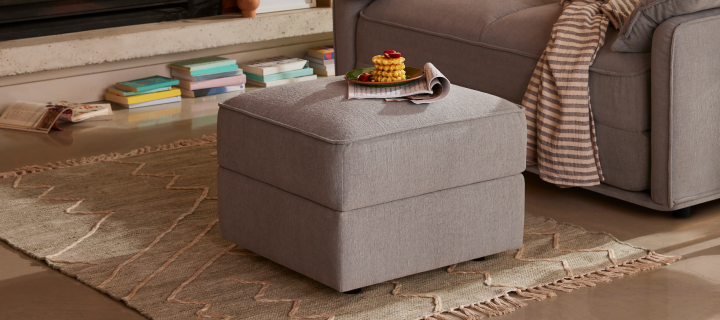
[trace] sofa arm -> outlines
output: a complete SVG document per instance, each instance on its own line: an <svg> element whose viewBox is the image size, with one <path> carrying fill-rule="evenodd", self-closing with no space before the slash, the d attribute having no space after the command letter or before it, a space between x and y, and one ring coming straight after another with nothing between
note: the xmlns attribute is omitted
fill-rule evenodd
<svg viewBox="0 0 720 320"><path fill-rule="evenodd" d="M651 115L651 194L653 201L672 209L678 209L711 200L720 198L720 54L720 8L676 17L663 22L656 30L653 37L651 83L652 106Z"/></svg>
<svg viewBox="0 0 720 320"><path fill-rule="evenodd" d="M335 49L335 61L336 75L343 75L349 71L355 69L356 53L356 32L359 14L362 10L370 4L373 0L335 0L333 6L334 47Z"/></svg>

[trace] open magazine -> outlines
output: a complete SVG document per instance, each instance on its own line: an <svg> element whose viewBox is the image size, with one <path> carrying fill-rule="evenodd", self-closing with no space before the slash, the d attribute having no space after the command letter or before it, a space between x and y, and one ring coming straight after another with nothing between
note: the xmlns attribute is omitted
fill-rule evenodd
<svg viewBox="0 0 720 320"><path fill-rule="evenodd" d="M60 102L42 103L19 101L9 106L0 116L0 128L18 130L31 132L48 133L52 127L60 130L64 130L57 125L58 120L62 120L75 122L92 119L97 119L112 120L112 111L109 104L102 104L86 105L70 103L64 101Z"/></svg>
<svg viewBox="0 0 720 320"><path fill-rule="evenodd" d="M88 121L96 121L113 120L113 113L110 104L107 103L103 104L80 104L61 100L50 103L56 106L66 107L58 120L61 120L73 122Z"/></svg>
<svg viewBox="0 0 720 320"><path fill-rule="evenodd" d="M428 62L424 65L425 76L419 79L404 85L395 87L371 87L365 86L348 81L348 99L384 98L389 101L398 101L409 100L416 104L425 104L440 101L450 93L451 85L449 81L433 64Z"/></svg>

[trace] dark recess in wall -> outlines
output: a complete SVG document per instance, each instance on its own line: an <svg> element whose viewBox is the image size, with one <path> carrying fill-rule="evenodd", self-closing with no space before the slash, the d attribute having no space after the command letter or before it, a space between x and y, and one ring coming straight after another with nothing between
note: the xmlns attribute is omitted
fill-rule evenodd
<svg viewBox="0 0 720 320"><path fill-rule="evenodd" d="M0 0L0 41L12 40L115 27L176 20L211 16L221 14L222 0Z"/></svg>

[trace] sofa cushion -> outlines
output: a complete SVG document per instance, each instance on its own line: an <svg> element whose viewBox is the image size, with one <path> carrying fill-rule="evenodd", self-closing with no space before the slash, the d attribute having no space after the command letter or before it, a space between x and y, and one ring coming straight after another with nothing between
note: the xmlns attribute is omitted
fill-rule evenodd
<svg viewBox="0 0 720 320"><path fill-rule="evenodd" d="M684 15L715 8L720 8L720 0L642 0L622 27L620 31L620 36L616 39L612 45L612 50L620 52L651 52L653 34L655 30L660 24L666 20L676 16Z"/></svg>
<svg viewBox="0 0 720 320"><path fill-rule="evenodd" d="M481 41L482 36L490 26L500 19L514 13L527 9L553 3L559 3L559 0L518 0L508 1L486 0L456 0L449 3L440 3L436 1L420 0L374 0L364 11L365 15L372 18L418 29L431 31L439 34L448 35L468 41Z"/></svg>
<svg viewBox="0 0 720 320"><path fill-rule="evenodd" d="M597 142L601 164L605 179L603 183L622 189L630 191L641 191L650 189L650 131L640 132L625 131L609 127L602 124L596 124Z"/></svg>
<svg viewBox="0 0 720 320"><path fill-rule="evenodd" d="M361 13L357 35L357 67L371 66L371 57L387 49L399 50L408 59L406 65L419 66L430 60L454 83L502 97L516 103L521 102L533 70L549 39L552 27L560 15L562 8L557 1L516 1L511 1L515 6L494 6L498 1L469 1L463 4L438 6L436 2L428 0L376 0ZM618 53L611 50L609 46L603 46L590 70L591 101L596 122L622 130L642 132L649 129L650 87L650 53ZM606 43L611 43L617 37L618 31L610 27ZM475 18L467 16L467 12L478 12ZM441 10L444 18L440 18L436 10ZM463 17L450 19L445 17Z"/></svg>
<svg viewBox="0 0 720 320"><path fill-rule="evenodd" d="M223 103L218 116L218 161L220 166L274 186L338 211L347 211L474 183L496 179L520 173L525 170L525 150L526 136L525 117L521 107L500 98L454 85L451 94L442 101L427 105L415 105L409 102L388 102L378 99L347 99L347 82L339 76L326 79L300 83L246 93Z"/></svg>

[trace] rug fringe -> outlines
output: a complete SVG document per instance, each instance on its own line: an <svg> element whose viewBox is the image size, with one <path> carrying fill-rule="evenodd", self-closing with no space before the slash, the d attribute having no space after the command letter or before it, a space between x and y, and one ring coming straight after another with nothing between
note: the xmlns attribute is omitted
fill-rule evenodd
<svg viewBox="0 0 720 320"><path fill-rule="evenodd" d="M531 288L511 290L498 297L485 301L431 314L415 320L476 320L486 317L492 317L510 313L528 305L524 301L510 296L509 293L513 292L526 300L532 300L541 301L558 295L553 291L571 292L576 289L588 287L595 287L598 282L611 282L613 278L617 278L653 269L676 262L682 258L681 256L666 256L650 250L646 256L587 274L571 278L567 278L548 284Z"/></svg>
<svg viewBox="0 0 720 320"><path fill-rule="evenodd" d="M97 156L87 157L82 157L79 162L75 159L68 160L64 162L58 161L55 163L49 163L42 165L34 165L21 167L9 172L0 173L0 179L16 177L18 176L52 170L79 166L114 160L156 152L188 147L205 145L213 143L217 141L217 134L207 136L202 136L202 138L188 140L188 139L179 140L166 145L158 145L155 150L148 146L141 148L122 154L118 153L102 154Z"/></svg>

